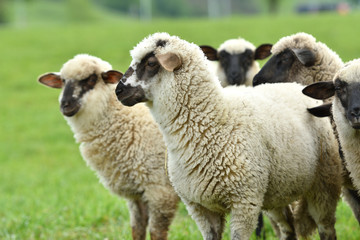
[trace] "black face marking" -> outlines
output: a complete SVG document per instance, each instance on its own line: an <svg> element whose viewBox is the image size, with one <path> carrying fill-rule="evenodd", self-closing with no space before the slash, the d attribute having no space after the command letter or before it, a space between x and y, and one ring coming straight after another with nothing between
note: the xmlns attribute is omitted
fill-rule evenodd
<svg viewBox="0 0 360 240"><path fill-rule="evenodd" d="M256 86L260 84L266 83L289 82L293 80L290 77L290 70L296 59L292 51L288 49L276 55L272 56L262 68L255 76L253 80L253 86Z"/></svg>
<svg viewBox="0 0 360 240"><path fill-rule="evenodd" d="M81 106L80 104L80 100L85 93L86 93L95 87L98 78L96 74L95 73L89 76L89 77L79 81L69 81L63 80L65 84L65 85L61 101L60 102L60 108L62 113L66 116L70 117L74 115L79 111Z"/></svg>
<svg viewBox="0 0 360 240"><path fill-rule="evenodd" d="M125 73L122 79L118 84L115 92L119 101L121 101L123 105L128 106L132 106L138 103L147 101L148 100L145 95L145 93L141 86L132 87L131 85L125 85L127 78L133 75L134 69L130 67ZM145 56L137 66L135 72L137 80L138 79L145 82L157 74L160 68L160 64L156 57L155 57L154 53L150 53Z"/></svg>
<svg viewBox="0 0 360 240"><path fill-rule="evenodd" d="M96 74L94 73L87 78L79 81L79 85L81 86L82 92L81 90L81 95L80 97L85 93L94 88L96 84L98 78Z"/></svg>
<svg viewBox="0 0 360 240"><path fill-rule="evenodd" d="M254 52L249 49L247 49L247 50L240 54L231 54L224 50L220 51L219 54L219 59L221 66L224 70L227 80L230 85L240 85L245 83L246 79L246 74L251 66L254 60Z"/></svg>
<svg viewBox="0 0 360 240"><path fill-rule="evenodd" d="M160 68L160 64L154 54L155 53L150 53L146 55L137 66L136 73L137 79L139 79L145 81L149 80L151 78L157 74Z"/></svg>
<svg viewBox="0 0 360 240"><path fill-rule="evenodd" d="M335 93L336 95L339 99L341 103L345 110L348 106L348 97L347 93L348 89L348 83L339 79L336 79L334 83L335 89Z"/></svg>
<svg viewBox="0 0 360 240"><path fill-rule="evenodd" d="M340 79L336 79L334 85L335 83L335 87L336 95L340 101L345 111L345 116L349 121L351 126L355 129L360 129L360 83L356 82L352 83L348 83Z"/></svg>
<svg viewBox="0 0 360 240"><path fill-rule="evenodd" d="M130 66L123 76L121 80L124 84L125 83L127 79L127 78L131 77L134 72L134 69L131 67Z"/></svg>
<svg viewBox="0 0 360 240"><path fill-rule="evenodd" d="M138 103L147 101L144 91L141 86L133 87L129 85L125 85L122 81L120 81L117 86L115 92L119 101L121 101L122 104L126 106L132 106Z"/></svg>
<svg viewBox="0 0 360 240"><path fill-rule="evenodd" d="M165 40L158 40L156 44L157 47L164 47L167 43L167 41Z"/></svg>

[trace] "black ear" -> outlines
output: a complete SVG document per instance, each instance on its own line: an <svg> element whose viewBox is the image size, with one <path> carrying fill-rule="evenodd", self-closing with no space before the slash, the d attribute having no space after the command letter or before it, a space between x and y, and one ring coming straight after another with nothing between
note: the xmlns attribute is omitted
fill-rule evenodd
<svg viewBox="0 0 360 240"><path fill-rule="evenodd" d="M328 98L334 96L335 92L335 90L334 83L331 81L327 81L329 82L317 82L305 87L302 91L303 93L304 94L310 97L317 99L323 100Z"/></svg>
<svg viewBox="0 0 360 240"><path fill-rule="evenodd" d="M307 109L309 113L317 117L327 117L331 115L331 111L332 103L327 103L329 104L324 104L317 107Z"/></svg>
<svg viewBox="0 0 360 240"><path fill-rule="evenodd" d="M208 60L215 61L219 60L218 56L217 55L217 50L214 48L210 46L204 45L200 45L202 46L199 46L204 53L205 55L208 59Z"/></svg>
<svg viewBox="0 0 360 240"><path fill-rule="evenodd" d="M262 60L266 58L271 55L271 52L272 44L263 44L259 46L258 46L255 51L254 58L254 60Z"/></svg>
<svg viewBox="0 0 360 240"><path fill-rule="evenodd" d="M314 65L316 61L316 57L314 53L314 52L309 49L291 49L294 54L298 59L304 66L309 67Z"/></svg>

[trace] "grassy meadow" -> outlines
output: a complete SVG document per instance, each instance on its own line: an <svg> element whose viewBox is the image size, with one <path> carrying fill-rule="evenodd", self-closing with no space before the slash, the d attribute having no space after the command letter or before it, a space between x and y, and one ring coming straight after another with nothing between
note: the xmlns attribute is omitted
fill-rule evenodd
<svg viewBox="0 0 360 240"><path fill-rule="evenodd" d="M59 111L58 100L59 90L47 88L37 83L37 77L42 73L60 70L63 63L78 53L88 53L99 57L110 62L116 70L125 71L131 60L129 52L135 45L146 36L157 31L165 31L197 44L207 44L217 47L226 39L242 36L256 45L263 43L274 43L282 37L301 31L308 32L337 52L345 62L360 56L360 45L357 40L360 35L360 28L356 26L360 21L360 13L354 12L344 16L336 14L285 16L234 17L214 20L202 19L184 19L180 20L158 19L147 23L127 18L109 17L86 23L57 23L51 24L37 22L24 27L0 26L0 193L0 239L132 239L126 202L111 194L100 184L95 174L86 165L82 159L72 133ZM180 204L179 210L171 228L169 240L202 239L195 224L187 214L184 204ZM340 202L337 211L337 221L336 226L338 239L360 239L360 228L345 202ZM276 238L266 218L266 228L267 240ZM230 239L228 226L223 239ZM312 239L319 239L317 234Z"/></svg>

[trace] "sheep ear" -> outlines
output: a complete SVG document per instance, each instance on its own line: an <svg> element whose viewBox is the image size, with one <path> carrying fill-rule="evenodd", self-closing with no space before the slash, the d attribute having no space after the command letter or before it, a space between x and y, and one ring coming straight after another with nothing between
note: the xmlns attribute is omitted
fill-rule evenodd
<svg viewBox="0 0 360 240"><path fill-rule="evenodd" d="M326 117L331 116L331 111L332 103L326 103L328 104L324 104L317 107L307 109L309 113L317 117Z"/></svg>
<svg viewBox="0 0 360 240"><path fill-rule="evenodd" d="M60 75L56 73L47 73L42 75L38 78L38 82L52 88L62 88L63 84L63 80L62 82Z"/></svg>
<svg viewBox="0 0 360 240"><path fill-rule="evenodd" d="M262 60L266 58L271 55L271 52L272 44L263 44L259 46L258 46L255 51L254 58L254 60Z"/></svg>
<svg viewBox="0 0 360 240"><path fill-rule="evenodd" d="M200 48L203 52L207 58L207 59L211 61L215 61L219 60L218 55L218 53L216 49L210 46L206 45L203 45L199 46Z"/></svg>
<svg viewBox="0 0 360 240"><path fill-rule="evenodd" d="M157 54L156 57L163 68L164 68L168 71L173 72L174 70L178 70L181 67L182 63L181 59L180 58L177 54L170 52L169 53L161 54Z"/></svg>
<svg viewBox="0 0 360 240"><path fill-rule="evenodd" d="M314 65L316 60L316 56L315 56L314 52L309 49L291 49L291 50L298 59L304 66L309 67Z"/></svg>
<svg viewBox="0 0 360 240"><path fill-rule="evenodd" d="M331 81L327 81L329 82L317 82L305 87L302 91L303 93L304 94L310 97L317 99L323 100L328 98L334 96L335 92L335 90L334 83Z"/></svg>
<svg viewBox="0 0 360 240"><path fill-rule="evenodd" d="M115 84L119 82L123 76L123 73L120 72L115 70L111 70L106 72L101 73L101 75L105 83L110 84Z"/></svg>

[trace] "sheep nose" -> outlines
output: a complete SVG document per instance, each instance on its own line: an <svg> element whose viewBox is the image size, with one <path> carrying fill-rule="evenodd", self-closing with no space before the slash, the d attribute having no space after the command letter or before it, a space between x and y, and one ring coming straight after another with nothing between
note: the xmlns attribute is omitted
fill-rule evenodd
<svg viewBox="0 0 360 240"><path fill-rule="evenodd" d="M230 74L230 76L235 78L239 76L240 75L239 72L235 71L232 71Z"/></svg>
<svg viewBox="0 0 360 240"><path fill-rule="evenodd" d="M262 84L262 82L261 77L260 77L257 75L255 75L253 79L253 85L254 87L258 85Z"/></svg>
<svg viewBox="0 0 360 240"><path fill-rule="evenodd" d="M358 118L360 117L360 107L354 107L351 111L350 113L353 117Z"/></svg>
<svg viewBox="0 0 360 240"><path fill-rule="evenodd" d="M125 86L122 81L120 81L117 86L115 92L118 97L123 91Z"/></svg>
<svg viewBox="0 0 360 240"><path fill-rule="evenodd" d="M61 107L65 108L70 106L70 101L68 100L62 100L61 103Z"/></svg>

